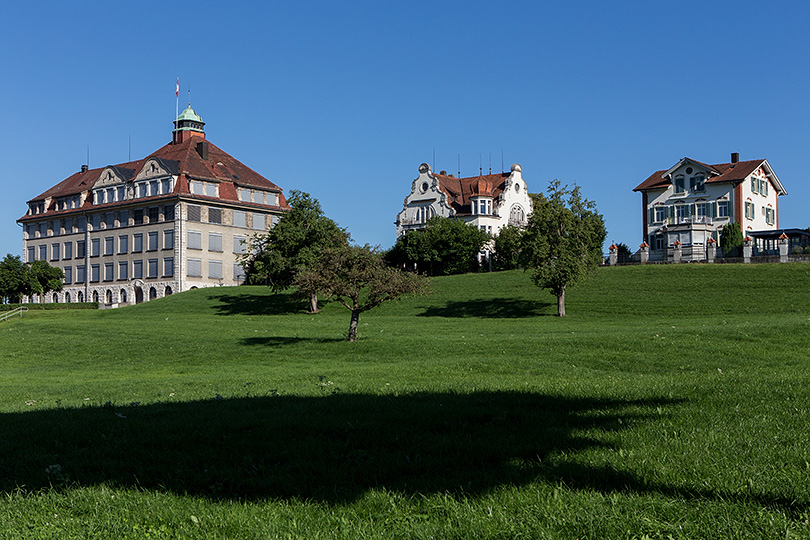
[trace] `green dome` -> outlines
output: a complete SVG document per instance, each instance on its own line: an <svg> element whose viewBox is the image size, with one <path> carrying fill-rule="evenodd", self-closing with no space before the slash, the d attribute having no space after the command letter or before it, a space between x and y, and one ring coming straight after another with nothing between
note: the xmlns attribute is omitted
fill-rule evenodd
<svg viewBox="0 0 810 540"><path fill-rule="evenodd" d="M192 109L190 105L177 117L177 121L184 121L184 120L188 121L203 122L201 117Z"/></svg>

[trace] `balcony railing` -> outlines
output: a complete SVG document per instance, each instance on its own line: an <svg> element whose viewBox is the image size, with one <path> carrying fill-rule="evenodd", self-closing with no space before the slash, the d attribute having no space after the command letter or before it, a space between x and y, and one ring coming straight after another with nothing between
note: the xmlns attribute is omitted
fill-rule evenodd
<svg viewBox="0 0 810 540"><path fill-rule="evenodd" d="M654 223L663 223L669 225L692 224L704 224L711 225L714 223L714 219L710 217L706 216L688 216L684 217L669 217L662 221L657 221ZM728 219L726 218L717 218L720 219Z"/></svg>

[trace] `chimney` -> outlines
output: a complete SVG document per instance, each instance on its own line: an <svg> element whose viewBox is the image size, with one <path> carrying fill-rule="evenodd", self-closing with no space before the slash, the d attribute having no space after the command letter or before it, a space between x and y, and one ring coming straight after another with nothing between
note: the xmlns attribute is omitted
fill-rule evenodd
<svg viewBox="0 0 810 540"><path fill-rule="evenodd" d="M81 167L81 172L83 173L88 171L88 165L84 164Z"/></svg>
<svg viewBox="0 0 810 540"><path fill-rule="evenodd" d="M731 163L734 164L738 163L739 161L739 153L735 152L733 153L731 153Z"/></svg>
<svg viewBox="0 0 810 540"><path fill-rule="evenodd" d="M196 149L198 153L203 160L208 160L208 154L209 148L208 141L201 141L196 144Z"/></svg>

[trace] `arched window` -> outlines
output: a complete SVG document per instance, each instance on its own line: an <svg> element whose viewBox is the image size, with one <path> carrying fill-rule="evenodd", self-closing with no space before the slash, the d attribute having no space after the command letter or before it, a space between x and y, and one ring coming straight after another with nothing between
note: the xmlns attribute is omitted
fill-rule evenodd
<svg viewBox="0 0 810 540"><path fill-rule="evenodd" d="M149 299L152 300L157 298L157 292L155 288L156 287L151 287L149 293Z"/></svg>
<svg viewBox="0 0 810 540"><path fill-rule="evenodd" d="M510 213L509 224L516 226L525 226L525 213L521 206L516 204L511 207Z"/></svg>
<svg viewBox="0 0 810 540"><path fill-rule="evenodd" d="M66 303L70 303L71 301L71 296L70 292L66 292L65 295L65 301Z"/></svg>
<svg viewBox="0 0 810 540"><path fill-rule="evenodd" d="M111 304L113 303L112 292L111 290L107 290L105 296L105 301L107 304Z"/></svg>
<svg viewBox="0 0 810 540"><path fill-rule="evenodd" d="M58 295L59 294L55 293L53 295L53 303L58 303L59 299L58 300Z"/></svg>
<svg viewBox="0 0 810 540"><path fill-rule="evenodd" d="M127 301L127 293L125 289L121 289L119 293L119 299L120 303L126 303Z"/></svg>
<svg viewBox="0 0 810 540"><path fill-rule="evenodd" d="M77 293L77 302L81 303L84 302L84 298L82 290Z"/></svg>
<svg viewBox="0 0 810 540"><path fill-rule="evenodd" d="M98 291L93 291L92 297L92 301L98 303L99 301L99 296Z"/></svg>
<svg viewBox="0 0 810 540"><path fill-rule="evenodd" d="M172 294L172 289L170 286L166 286L164 293L164 296L168 296Z"/></svg>

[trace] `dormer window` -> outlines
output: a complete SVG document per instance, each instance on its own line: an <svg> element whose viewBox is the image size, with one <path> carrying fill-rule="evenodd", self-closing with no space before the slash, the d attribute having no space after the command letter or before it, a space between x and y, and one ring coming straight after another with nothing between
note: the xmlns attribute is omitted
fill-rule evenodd
<svg viewBox="0 0 810 540"><path fill-rule="evenodd" d="M697 176L690 177L690 190L694 192L701 192L705 191L705 177L701 174L695 175Z"/></svg>
<svg viewBox="0 0 810 540"><path fill-rule="evenodd" d="M685 177L683 176L677 176L675 179L675 188L674 190L675 194L681 194L685 193Z"/></svg>

